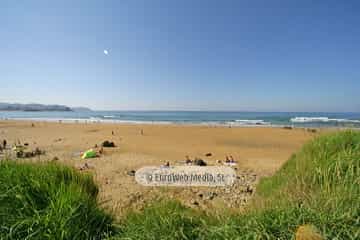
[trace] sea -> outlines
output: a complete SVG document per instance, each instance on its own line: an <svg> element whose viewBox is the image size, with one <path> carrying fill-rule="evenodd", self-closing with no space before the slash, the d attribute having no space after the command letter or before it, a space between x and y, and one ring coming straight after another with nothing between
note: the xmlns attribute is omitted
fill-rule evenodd
<svg viewBox="0 0 360 240"><path fill-rule="evenodd" d="M0 111L0 120L12 120L50 121L69 122L104 123L135 124L178 124L238 127L251 126L256 127L269 126L280 127L284 126L301 127L314 127L318 128L325 127L352 128L360 128L360 113L337 113L315 112L236 112L214 111L69 111L65 112L21 111Z"/></svg>

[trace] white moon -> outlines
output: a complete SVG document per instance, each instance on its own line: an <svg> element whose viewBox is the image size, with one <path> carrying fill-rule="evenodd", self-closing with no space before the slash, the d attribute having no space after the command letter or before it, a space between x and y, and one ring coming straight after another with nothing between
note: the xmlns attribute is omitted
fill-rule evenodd
<svg viewBox="0 0 360 240"><path fill-rule="evenodd" d="M108 50L103 50L104 54L107 55L109 54Z"/></svg>

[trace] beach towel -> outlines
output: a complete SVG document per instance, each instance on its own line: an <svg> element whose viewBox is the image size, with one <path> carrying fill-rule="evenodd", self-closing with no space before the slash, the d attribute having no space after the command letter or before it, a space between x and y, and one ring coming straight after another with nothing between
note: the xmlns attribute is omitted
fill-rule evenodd
<svg viewBox="0 0 360 240"><path fill-rule="evenodd" d="M83 155L82 154L82 159L93 158L97 156L96 150L95 152L93 149L88 149L90 150L85 151Z"/></svg>
<svg viewBox="0 0 360 240"><path fill-rule="evenodd" d="M228 163L224 163L224 165L229 166L235 166L238 164L235 162L230 162Z"/></svg>

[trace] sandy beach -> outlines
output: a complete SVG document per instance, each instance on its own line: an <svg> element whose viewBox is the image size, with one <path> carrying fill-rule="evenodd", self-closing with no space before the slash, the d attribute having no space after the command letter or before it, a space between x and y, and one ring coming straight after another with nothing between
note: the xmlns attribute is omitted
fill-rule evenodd
<svg viewBox="0 0 360 240"><path fill-rule="evenodd" d="M240 173L255 175L257 180L262 177L271 175L282 166L285 161L307 141L319 134L310 132L303 129L292 129L257 127L248 128L244 127L239 128L175 125L133 125L90 123L69 123L47 122L9 121L0 121L0 140L6 139L10 146L18 142L29 144L28 148L33 150L37 147L47 152L45 154L25 161L50 161L56 157L58 162L80 168L86 162L91 168L85 171L93 172L100 187L100 200L112 210L120 214L130 207L140 208L149 200L161 198L176 198L188 205L193 205L206 209L215 209L224 207L237 207L244 202L234 201L233 191L218 189L213 198L202 200L203 194L214 190L203 188L173 188L145 187L136 183L133 176L128 175L128 171L135 170L143 166L159 166L169 161L171 165L183 164L186 154L192 159L196 157L202 158L210 165L218 165L217 160L225 161L225 156L232 155L237 162L236 171ZM104 152L100 157L82 160L79 153L100 144L106 140L112 141L116 144L116 148L104 148ZM211 157L206 157L205 153L211 153ZM219 196L222 192L224 196Z"/></svg>

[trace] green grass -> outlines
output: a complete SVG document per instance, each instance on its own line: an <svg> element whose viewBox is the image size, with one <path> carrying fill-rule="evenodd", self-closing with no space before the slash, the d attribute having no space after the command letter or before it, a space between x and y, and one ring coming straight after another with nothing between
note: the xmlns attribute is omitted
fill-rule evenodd
<svg viewBox="0 0 360 240"><path fill-rule="evenodd" d="M5 161L0 164L0 239L100 239L105 236L111 234L113 230L112 217L99 207L96 201L98 189L90 175L76 173L73 169L67 167L54 164L34 164L20 163Z"/></svg>
<svg viewBox="0 0 360 240"><path fill-rule="evenodd" d="M325 239L360 239L360 132L346 131L319 137L305 145L300 151L292 156L289 160L274 176L262 179L257 188L256 195L244 213L212 216L187 208L176 202L163 201L151 204L143 211L130 213L114 227L113 219L101 209L96 201L97 189L90 176L79 174L68 168L50 164L42 165L19 164L6 162L0 165L0 203L1 239L98 239L102 238L117 239L237 239L294 239L294 233L299 226L306 224L313 225Z"/></svg>
<svg viewBox="0 0 360 240"><path fill-rule="evenodd" d="M194 239L198 236L196 228L201 227L201 218L194 214L196 213L174 201L170 201L150 206L140 213L136 213L134 212L129 214L120 225L120 233L121 239L135 239L140 240L145 239L149 240L166 239Z"/></svg>

